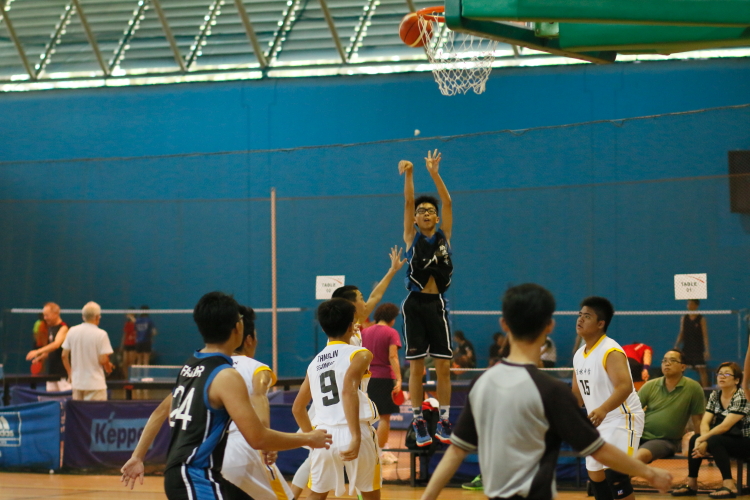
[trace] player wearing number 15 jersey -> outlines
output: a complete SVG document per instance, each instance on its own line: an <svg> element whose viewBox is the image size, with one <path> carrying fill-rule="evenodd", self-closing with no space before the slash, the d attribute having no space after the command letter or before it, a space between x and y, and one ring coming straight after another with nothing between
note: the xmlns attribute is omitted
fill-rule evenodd
<svg viewBox="0 0 750 500"><path fill-rule="evenodd" d="M615 310L607 299L600 297L589 297L582 302L576 329L585 344L574 354L573 365L574 369L573 392L580 403L585 405L590 421L596 426L603 439L631 456L636 452L643 430L645 416L634 388L626 356L621 346L605 334ZM586 465L592 484L596 500L633 499L634 495L629 476L616 472L589 456L586 460Z"/></svg>
<svg viewBox="0 0 750 500"><path fill-rule="evenodd" d="M321 304L318 309L318 319L329 340L327 346L314 358L307 371L307 375L293 406L293 413L298 424L303 431L308 432L314 427L328 431L332 435L333 443L329 450L313 450L310 457L311 463L309 486L312 500L324 500L330 490L334 490L337 497L344 494L344 469L349 479L349 494L353 494L355 489L367 500L379 500L382 482L376 434L371 424L378 418L377 409L366 394L366 383L370 374L368 370L373 355L367 349L348 344L354 332L355 305L345 299L335 298ZM311 398L315 417L311 423L306 408Z"/></svg>

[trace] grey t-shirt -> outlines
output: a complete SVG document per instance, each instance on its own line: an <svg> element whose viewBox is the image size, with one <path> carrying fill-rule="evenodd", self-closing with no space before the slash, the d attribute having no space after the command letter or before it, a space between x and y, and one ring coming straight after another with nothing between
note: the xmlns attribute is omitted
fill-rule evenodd
<svg viewBox="0 0 750 500"><path fill-rule="evenodd" d="M567 385L545 374L532 365L520 365L503 360L476 379L450 438L453 444L467 451L478 451L485 495L491 498L509 498L516 495L532 500L550 500L556 496L555 470L561 442L565 441L584 456L592 454L604 444L598 432L586 418Z"/></svg>

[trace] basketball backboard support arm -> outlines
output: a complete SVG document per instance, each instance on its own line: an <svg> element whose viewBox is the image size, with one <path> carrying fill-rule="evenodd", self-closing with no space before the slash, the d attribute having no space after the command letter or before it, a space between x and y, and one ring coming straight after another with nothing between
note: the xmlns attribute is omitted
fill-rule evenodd
<svg viewBox="0 0 750 500"><path fill-rule="evenodd" d="M573 51L613 50L619 53L651 53L668 54L693 50L703 50L711 48L750 46L750 28L663 26L559 23L559 43L562 48Z"/></svg>
<svg viewBox="0 0 750 500"><path fill-rule="evenodd" d="M526 47L530 49L595 63L610 63L615 61L617 53L612 51L574 52L560 48L558 40L551 38L541 38L536 36L533 31L506 24L489 21L483 21L468 19L462 16L462 0L445 0L445 21L449 29L457 32L468 33L476 36L493 39L508 44Z"/></svg>
<svg viewBox="0 0 750 500"><path fill-rule="evenodd" d="M620 0L466 0L462 7L462 16L473 20L498 20L528 22L552 22L630 24L735 27L750 26L750 0L632 0L624 2Z"/></svg>

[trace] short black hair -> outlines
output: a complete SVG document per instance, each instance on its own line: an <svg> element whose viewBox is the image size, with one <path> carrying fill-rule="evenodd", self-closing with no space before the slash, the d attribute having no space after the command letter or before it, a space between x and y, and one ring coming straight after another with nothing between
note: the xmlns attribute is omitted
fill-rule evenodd
<svg viewBox="0 0 750 500"><path fill-rule="evenodd" d="M421 195L415 199L415 213L417 208L420 205L424 203L428 203L432 204L435 208L438 216L439 214L439 202L437 198L433 196L429 195Z"/></svg>
<svg viewBox="0 0 750 500"><path fill-rule="evenodd" d="M676 348L672 348L674 349L668 349L665 354L669 352L675 352L679 354L680 363L683 364L684 364L684 357L683 353L680 349Z"/></svg>
<svg viewBox="0 0 750 500"><path fill-rule="evenodd" d="M142 310L148 310L150 309L148 305L143 305L139 308ZM140 317L148 317L148 313L142 313L141 312Z"/></svg>
<svg viewBox="0 0 750 500"><path fill-rule="evenodd" d="M252 307L241 305L239 307L239 311L242 316L244 325L243 343L245 338L249 336L255 339L255 326L256 314Z"/></svg>
<svg viewBox="0 0 750 500"><path fill-rule="evenodd" d="M321 327L328 337L335 338L343 336L347 331L354 320L356 309L353 303L343 298L333 298L320 304L317 310L317 316Z"/></svg>
<svg viewBox="0 0 750 500"><path fill-rule="evenodd" d="M464 341L466 341L466 339L463 331L461 330L457 330L453 332L453 336L459 340Z"/></svg>
<svg viewBox="0 0 750 500"><path fill-rule="evenodd" d="M220 344L226 342L230 338L232 330L238 322L240 317L239 305L233 297L222 292L214 291L206 294L199 300L194 309L193 314L193 318L205 343L208 344Z"/></svg>
<svg viewBox="0 0 750 500"><path fill-rule="evenodd" d="M527 342L535 341L552 320L556 305L553 295L542 286L530 282L509 288L505 293L502 300L502 310L503 318L510 329L515 339Z"/></svg>
<svg viewBox="0 0 750 500"><path fill-rule="evenodd" d="M606 322L602 331L606 332L610 323L611 323L615 311L613 306L609 300L603 297L591 296L583 300L580 305L580 310L584 307L589 307L595 312L598 321L602 321Z"/></svg>
<svg viewBox="0 0 750 500"><path fill-rule="evenodd" d="M356 286L352 285L345 285L334 290L331 298L341 298L353 303L357 301L357 296L356 292L360 290Z"/></svg>
<svg viewBox="0 0 750 500"><path fill-rule="evenodd" d="M399 315L399 311L398 306L392 303L384 303L377 307L374 313L374 321L377 323L381 321L386 321L384 322L389 323L395 319Z"/></svg>
<svg viewBox="0 0 750 500"><path fill-rule="evenodd" d="M694 302L698 307L700 304L700 300L698 299L688 299L687 302Z"/></svg>

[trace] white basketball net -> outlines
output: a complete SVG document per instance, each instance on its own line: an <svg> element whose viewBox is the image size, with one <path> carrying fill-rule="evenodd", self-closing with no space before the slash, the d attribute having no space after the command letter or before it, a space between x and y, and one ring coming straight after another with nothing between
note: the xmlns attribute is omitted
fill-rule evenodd
<svg viewBox="0 0 750 500"><path fill-rule="evenodd" d="M460 93L465 94L471 89L477 94L483 93L495 58L495 52L498 42L493 40L462 33L457 33L447 28L444 22L434 20L434 18L418 15L420 35L424 43L425 52L433 66L432 72L442 94L448 96Z"/></svg>

